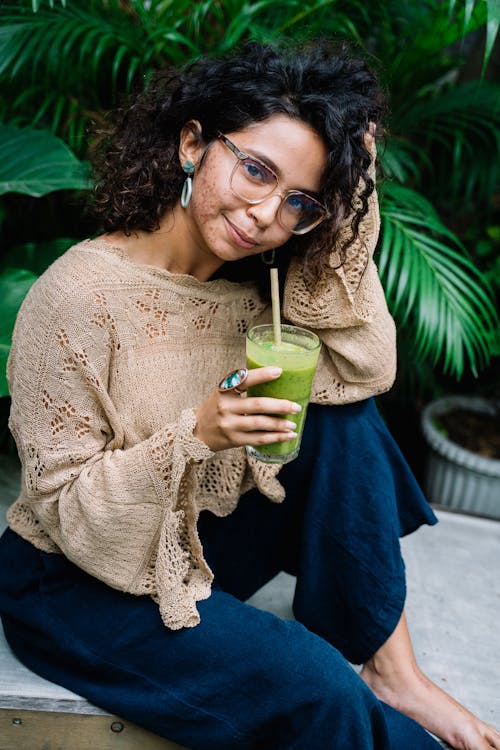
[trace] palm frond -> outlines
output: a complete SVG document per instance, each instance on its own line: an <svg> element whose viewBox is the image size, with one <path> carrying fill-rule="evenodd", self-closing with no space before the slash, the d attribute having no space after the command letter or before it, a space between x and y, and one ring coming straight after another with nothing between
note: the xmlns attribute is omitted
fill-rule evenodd
<svg viewBox="0 0 500 750"><path fill-rule="evenodd" d="M500 3L496 0L486 0L487 8L487 14L486 35L485 48L482 71L483 76L485 72L493 50L494 45L498 36L500 25Z"/></svg>
<svg viewBox="0 0 500 750"><path fill-rule="evenodd" d="M342 33L347 31L346 36L351 36L359 40L360 38L353 19L357 11L366 12L360 3L354 2L350 3L351 14L345 12L337 0L317 0L313 2L298 3L295 10L290 3L275 29L276 34L287 34L301 28L306 24L310 35L313 36L318 30L318 24L321 24L321 30L323 34L330 32Z"/></svg>
<svg viewBox="0 0 500 750"><path fill-rule="evenodd" d="M457 85L450 85L434 90L432 97L426 96L415 101L408 100L408 105L393 112L393 127L396 132L405 134L405 138L413 144L417 143L421 146L420 157L427 153L427 159L420 158L418 164L422 179L431 186L431 194L436 195L444 190L452 201L463 203L472 199L486 201L492 193L498 176L498 165L500 158L500 85L488 81L479 82L475 81Z"/></svg>
<svg viewBox="0 0 500 750"><path fill-rule="evenodd" d="M400 183L405 183L413 179L418 179L422 162L430 168L430 161L426 151L418 144L402 136L393 135L385 141L384 145L378 152L378 160L381 166L383 175L393 179Z"/></svg>
<svg viewBox="0 0 500 750"><path fill-rule="evenodd" d="M400 7L399 18L404 19L400 27L401 32L398 42L398 52L388 61L394 83L401 82L403 90L407 90L408 79L419 80L429 80L428 70L432 69L437 70L438 61L442 62L442 73L454 67L462 54L461 43L467 35L485 26L492 14L495 0L424 0L419 3L406 3ZM417 22L411 17L418 13ZM488 49L485 53L489 56L492 50Z"/></svg>
<svg viewBox="0 0 500 750"><path fill-rule="evenodd" d="M405 107L400 107L393 115L398 129L410 133L420 130L425 125L426 132L430 128L453 134L459 126L463 128L472 128L477 127L485 130L498 129L500 125L500 112L499 87L496 83L472 81L467 83L440 86L434 85L431 90L433 95L411 98L407 98Z"/></svg>
<svg viewBox="0 0 500 750"><path fill-rule="evenodd" d="M32 0L32 8L33 12L37 12L39 10L42 0ZM54 8L54 0L49 0L49 4L50 8ZM66 0L60 0L62 6L66 8Z"/></svg>
<svg viewBox="0 0 500 750"><path fill-rule="evenodd" d="M102 64L111 62L112 83L116 83L118 72L125 62L131 63L133 59L145 51L146 39L141 26L129 22L124 13L95 2L86 9L74 5L50 10L42 7L37 14L27 14L25 9L9 5L5 7L3 25L0 35L0 74L7 74L11 79L22 72L28 72L32 78L53 77L67 71L68 66L78 64L86 82L90 75L97 81ZM123 60L126 52L129 59Z"/></svg>
<svg viewBox="0 0 500 750"><path fill-rule="evenodd" d="M467 360L474 372L489 359L491 335L499 324L490 289L452 232L443 225L431 204L421 195L407 188L388 182L384 188L381 205L382 230L379 260L379 269L390 307L401 328L409 328L414 332L415 352L418 359L429 359L435 364L442 359L444 371L461 377Z"/></svg>

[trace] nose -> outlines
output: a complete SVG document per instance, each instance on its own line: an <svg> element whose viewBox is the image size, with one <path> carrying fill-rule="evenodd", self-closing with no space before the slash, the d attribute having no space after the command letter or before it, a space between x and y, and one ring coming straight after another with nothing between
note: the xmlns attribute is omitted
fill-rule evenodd
<svg viewBox="0 0 500 750"><path fill-rule="evenodd" d="M252 204L248 206L247 212L254 220L260 228L265 228L270 226L277 218L278 211L282 200L280 195L276 194L270 196L258 204Z"/></svg>

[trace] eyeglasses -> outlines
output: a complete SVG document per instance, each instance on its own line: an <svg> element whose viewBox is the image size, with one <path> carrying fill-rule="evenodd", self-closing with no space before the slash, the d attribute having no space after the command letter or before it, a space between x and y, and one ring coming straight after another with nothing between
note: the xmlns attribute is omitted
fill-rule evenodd
<svg viewBox="0 0 500 750"><path fill-rule="evenodd" d="M260 204L275 191L279 183L278 176L264 163L240 150L237 146L219 131L218 138L238 158L230 176L230 186L233 194L250 204ZM307 233L328 217L329 213L325 206L312 197L303 192L296 190L289 190L282 193L280 205L278 211L278 220L282 227L291 233L299 235Z"/></svg>

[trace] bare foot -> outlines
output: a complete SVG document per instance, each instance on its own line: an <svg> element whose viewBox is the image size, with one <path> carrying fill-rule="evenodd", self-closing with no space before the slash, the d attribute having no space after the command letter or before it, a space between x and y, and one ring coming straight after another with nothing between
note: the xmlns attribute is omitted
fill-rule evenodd
<svg viewBox="0 0 500 750"><path fill-rule="evenodd" d="M415 720L432 733L446 742L457 750L500 750L500 731L482 721L460 704L422 673L415 661L400 663L396 667L393 661L384 663L384 658L376 655L364 665L360 675L365 683L372 689L379 699Z"/></svg>

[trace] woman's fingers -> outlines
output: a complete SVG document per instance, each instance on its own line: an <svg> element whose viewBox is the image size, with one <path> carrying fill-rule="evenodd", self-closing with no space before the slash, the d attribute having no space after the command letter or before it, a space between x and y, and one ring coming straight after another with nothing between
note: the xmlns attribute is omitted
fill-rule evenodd
<svg viewBox="0 0 500 750"><path fill-rule="evenodd" d="M261 415L270 414L295 414L301 411L301 406L293 401L261 396L247 396L243 399L238 398L234 399L235 395L245 394L250 387L275 380L280 376L282 369L270 366L268 367L256 368L248 371L248 375L244 382L238 388L238 392L232 391L227 394L223 394L231 397L231 401L226 402L231 412L249 415L257 414ZM255 429L266 429L266 427L258 427Z"/></svg>
<svg viewBox="0 0 500 750"><path fill-rule="evenodd" d="M233 413L238 413L247 415L284 414L296 414L301 411L301 406L295 402L289 400L266 397L259 397L247 396L237 403L231 402L230 409Z"/></svg>
<svg viewBox="0 0 500 750"><path fill-rule="evenodd" d="M231 403L227 404L219 415L219 426L224 433L229 436L238 444L248 442L250 435L260 435L260 437L266 433L273 433L266 442L277 442L277 435L295 438L296 423L292 415L298 412L290 410L294 402L271 399L262 399L246 397L235 403L236 399L231 399ZM247 408L247 404L251 406L251 412Z"/></svg>
<svg viewBox="0 0 500 750"><path fill-rule="evenodd" d="M239 391L246 391L249 387L272 381L278 379L282 372L282 368L275 366L269 366L265 367L255 368L247 371L247 376L243 383L238 386Z"/></svg>
<svg viewBox="0 0 500 750"><path fill-rule="evenodd" d="M241 423L240 431L245 432L266 431L281 432L285 433L296 430L296 423L285 418L273 418L263 415L258 415L250 417L245 415L247 417L245 421Z"/></svg>
<svg viewBox="0 0 500 750"><path fill-rule="evenodd" d="M222 427L228 433L232 432L236 441L249 440L250 436L255 434L259 444L277 442L282 440L296 437L296 423L292 417L299 413L302 407L298 404L290 400L259 396L251 396L235 397L233 392L228 394L223 394L221 399L222 413ZM273 373L268 371L272 368L258 368L250 373L240 390L261 383L268 382Z"/></svg>
<svg viewBox="0 0 500 750"><path fill-rule="evenodd" d="M293 432L249 432L247 433L242 433L240 445L264 446L275 443L291 441L297 438L297 433Z"/></svg>
<svg viewBox="0 0 500 750"><path fill-rule="evenodd" d="M251 397L246 394L246 388L277 379L281 374L281 368L269 366L250 370L244 381L238 385L238 391L217 389L195 410L196 422L194 435L208 445L213 451L217 451L248 444L263 445L297 438L296 425L292 415L297 414L301 409L300 405L289 400L264 397Z"/></svg>

